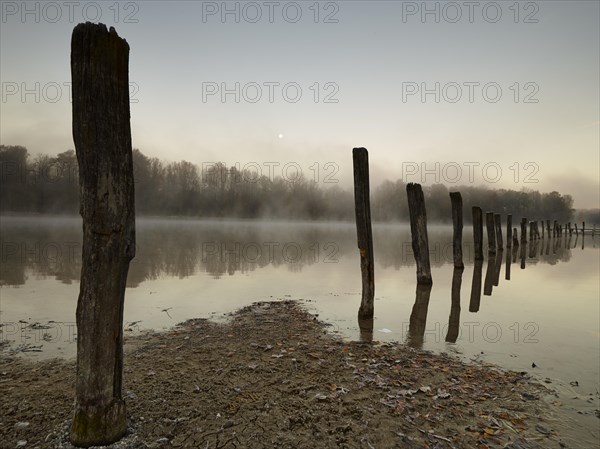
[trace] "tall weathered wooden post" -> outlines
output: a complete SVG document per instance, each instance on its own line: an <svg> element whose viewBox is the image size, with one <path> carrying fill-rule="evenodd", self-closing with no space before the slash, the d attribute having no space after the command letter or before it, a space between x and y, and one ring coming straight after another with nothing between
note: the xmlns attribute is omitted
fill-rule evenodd
<svg viewBox="0 0 600 449"><path fill-rule="evenodd" d="M547 219L546 222L546 229L548 238L552 237L551 236L551 231L550 220Z"/></svg>
<svg viewBox="0 0 600 449"><path fill-rule="evenodd" d="M374 320L367 318L364 319L359 317L358 320L360 335L360 342L372 342L373 338Z"/></svg>
<svg viewBox="0 0 600 449"><path fill-rule="evenodd" d="M513 247L518 247L519 245L518 233L517 228L513 228Z"/></svg>
<svg viewBox="0 0 600 449"><path fill-rule="evenodd" d="M535 223L534 221L530 221L529 224L529 229L530 241L534 241L535 239Z"/></svg>
<svg viewBox="0 0 600 449"><path fill-rule="evenodd" d="M421 185L416 183L408 183L406 187L408 201L412 241L412 247L417 267L417 284L431 285L432 281L429 254L426 212L424 197Z"/></svg>
<svg viewBox="0 0 600 449"><path fill-rule="evenodd" d="M362 282L362 299L358 314L359 319L372 319L374 312L374 267L372 234L370 204L370 186L369 175L368 152L366 148L354 148L353 153L355 209L358 244L360 253Z"/></svg>
<svg viewBox="0 0 600 449"><path fill-rule="evenodd" d="M527 241L527 218L522 218L521 223L521 243L526 243Z"/></svg>
<svg viewBox="0 0 600 449"><path fill-rule="evenodd" d="M79 177L81 200L80 212L83 219L83 244L81 282L76 314L77 330L77 365L75 410L70 437L73 445L85 447L110 444L120 439L126 433L126 409L122 394L123 350L123 311L126 282L130 261L135 255L135 217L128 72L129 48L127 42L119 37L114 29L107 30L106 25L89 23L76 25L72 35L71 53L73 134L79 167Z"/></svg>
<svg viewBox="0 0 600 449"><path fill-rule="evenodd" d="M508 213L507 218L507 248L511 248L512 246L512 215Z"/></svg>
<svg viewBox="0 0 600 449"><path fill-rule="evenodd" d="M462 253L462 242L463 220L463 206L461 192L451 192L449 193L451 201L453 225L453 250L454 268L464 268Z"/></svg>
<svg viewBox="0 0 600 449"><path fill-rule="evenodd" d="M496 253L496 238L495 229L494 212L486 212L486 226L488 242L488 251L491 255Z"/></svg>
<svg viewBox="0 0 600 449"><path fill-rule="evenodd" d="M496 236L496 241L498 250L502 251L503 249L503 240L501 224L501 215L499 214L495 214L494 217Z"/></svg>
<svg viewBox="0 0 600 449"><path fill-rule="evenodd" d="M472 208L472 215L473 233L475 252L474 259L477 261L484 261L483 250L483 224L482 211L480 207L474 206Z"/></svg>

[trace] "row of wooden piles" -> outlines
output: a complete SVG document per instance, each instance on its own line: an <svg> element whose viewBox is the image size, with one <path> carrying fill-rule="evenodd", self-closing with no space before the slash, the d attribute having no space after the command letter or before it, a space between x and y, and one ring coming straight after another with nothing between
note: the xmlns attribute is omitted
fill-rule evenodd
<svg viewBox="0 0 600 449"><path fill-rule="evenodd" d="M362 297L359 313L359 320L372 320L374 311L374 294L375 290L373 244L370 210L370 198L368 152L366 148L354 148L353 153L355 204L358 246L360 252L362 283ZM528 242L535 243L545 239L557 239L563 235L591 233L593 237L597 231L596 226L586 228L584 221L580 229L576 223L561 224L556 220L537 220L529 221L525 216L520 220L520 236L517 228L512 226L512 214L506 214L506 248L514 250L507 252L507 279L510 279L510 256L512 251L516 261L517 249L521 245L521 268L525 267L525 247ZM411 183L406 185L411 229L412 248L416 263L417 286L431 286L433 282L431 273L425 201L421 184ZM499 278L502 260L498 261L496 255L504 251L504 243L501 214L492 211L484 213L488 247L488 270L497 271L497 276L487 276L483 294L491 294L491 288L499 283L492 281L488 284L487 279ZM464 268L462 249L463 217L463 204L460 192L450 192L453 227L453 262L456 271ZM480 206L472 206L472 218L475 268L474 283L479 269L481 285L481 273L484 256L484 214ZM530 253L539 245L530 245Z"/></svg>

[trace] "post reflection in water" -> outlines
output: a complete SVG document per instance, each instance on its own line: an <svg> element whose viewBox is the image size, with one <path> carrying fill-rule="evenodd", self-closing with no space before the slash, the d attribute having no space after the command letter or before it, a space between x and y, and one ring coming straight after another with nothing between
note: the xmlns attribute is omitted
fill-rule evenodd
<svg viewBox="0 0 600 449"><path fill-rule="evenodd" d="M454 267L452 280L451 295L451 305L448 330L445 341L451 343L455 343L459 335L461 306L460 305L460 295L462 279L462 276L464 268L458 267Z"/></svg>
<svg viewBox="0 0 600 449"><path fill-rule="evenodd" d="M499 283L501 270L502 266L503 250L500 250L496 255L495 260L495 264L494 281L493 285L498 287Z"/></svg>
<svg viewBox="0 0 600 449"><path fill-rule="evenodd" d="M535 240L529 242L529 258L532 259L536 258L537 252L539 245L539 241Z"/></svg>
<svg viewBox="0 0 600 449"><path fill-rule="evenodd" d="M511 250L507 251L505 261L505 280L510 280L511 270Z"/></svg>
<svg viewBox="0 0 600 449"><path fill-rule="evenodd" d="M418 349L422 349L426 324L428 308L432 286L431 284L417 284L416 291L416 299L410 316L408 334L406 343L410 346Z"/></svg>
<svg viewBox="0 0 600 449"><path fill-rule="evenodd" d="M526 265L526 258L527 244L528 243L524 242L521 244L520 251L520 267L521 269L525 269Z"/></svg>
<svg viewBox="0 0 600 449"><path fill-rule="evenodd" d="M485 296L491 296L493 288L496 269L496 261L495 254L491 253L488 253L488 259L483 291Z"/></svg>
<svg viewBox="0 0 600 449"><path fill-rule="evenodd" d="M479 311L481 295L482 275L483 261L479 260L474 262L473 274L470 301L469 308L469 312L475 313Z"/></svg>

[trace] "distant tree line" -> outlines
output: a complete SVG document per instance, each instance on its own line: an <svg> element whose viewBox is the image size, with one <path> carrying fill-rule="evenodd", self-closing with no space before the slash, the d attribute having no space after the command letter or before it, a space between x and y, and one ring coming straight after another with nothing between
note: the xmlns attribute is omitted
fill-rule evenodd
<svg viewBox="0 0 600 449"><path fill-rule="evenodd" d="M343 189L339 186L323 187L310 180L300 177L292 182L279 177L273 178L217 163L203 169L187 161L167 162L148 157L136 149L133 153L137 215L257 218L264 217L316 220L354 220L354 197L352 189ZM77 214L79 208L78 167L75 151L71 150L52 156L42 154L32 158L25 147L0 145L0 212L31 213L54 213ZM484 210L531 219L549 219L561 222L573 221L574 216L572 197L555 191L547 193L531 190L488 189L484 187L460 186L451 190L461 192L465 209L465 221L469 222L471 206L478 205ZM386 180L371 192L372 219L383 222L408 220L406 185L402 180L392 181ZM428 219L432 222L451 222L451 213L448 187L440 183L424 187ZM590 222L598 222L600 211L584 211Z"/></svg>
<svg viewBox="0 0 600 449"><path fill-rule="evenodd" d="M514 224L523 216L531 220L558 220L560 224L572 221L574 216L573 199L570 195L562 195L558 192L543 193L533 190L489 189L477 186L462 186L450 189L462 193L465 221L470 222L472 206L480 206L484 212L491 211L503 215L512 214ZM394 182L385 180L376 190L372 198L372 215L380 221L395 221L406 220L408 216L408 205L406 197L406 184L401 180ZM449 190L444 184L434 184L423 188L427 212L427 220L434 222L451 222L451 204L449 198Z"/></svg>
<svg viewBox="0 0 600 449"><path fill-rule="evenodd" d="M584 222L589 223L596 224L600 223L600 209L577 209L575 213L575 218L574 218L576 222Z"/></svg>
<svg viewBox="0 0 600 449"><path fill-rule="evenodd" d="M0 211L50 213L78 213L79 198L77 174L78 164L73 150L67 151L56 156L40 155L31 160L26 148L21 146L8 146L0 145Z"/></svg>

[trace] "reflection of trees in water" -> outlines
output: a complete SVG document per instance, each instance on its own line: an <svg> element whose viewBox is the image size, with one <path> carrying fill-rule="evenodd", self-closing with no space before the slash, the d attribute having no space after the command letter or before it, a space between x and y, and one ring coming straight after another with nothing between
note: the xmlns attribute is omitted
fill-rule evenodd
<svg viewBox="0 0 600 449"><path fill-rule="evenodd" d="M306 226L302 229L294 229L293 225L288 226L283 225L275 231L262 229L256 226L240 225L236 226L226 224L222 225L197 227L180 230L176 233L169 233L164 241L163 258L149 257L140 258L147 263L155 263L163 259L167 262L162 271L168 276L188 277L201 270L218 279L226 274L244 273L269 266L277 267L286 266L289 270L297 272L315 263L334 263L340 259L341 253L349 249L340 247L338 232L311 228ZM150 239L156 241L162 237L158 235Z"/></svg>
<svg viewBox="0 0 600 449"><path fill-rule="evenodd" d="M79 279L81 267L81 222L71 219L56 219L52 225L42 226L38 223L39 218L31 218L15 223L9 217L3 217L0 235L0 285L9 285L13 286L24 285L28 277L27 271L31 271L35 277L52 277L65 284L70 284L75 280Z"/></svg>
<svg viewBox="0 0 600 449"><path fill-rule="evenodd" d="M352 223L320 223L213 222L137 219L137 253L129 268L128 287L136 287L145 281L168 277L184 278L204 272L216 278L239 273L248 273L263 267L287 267L290 271L298 272L316 263L334 264L344 258L356 258L357 267L359 262L355 228ZM29 274L41 277L52 277L65 284L79 280L81 265L81 221L78 217L64 218L2 218L0 285L24 285ZM407 225L398 226L384 225L374 227L374 254L377 267L398 269L415 265L411 244L410 229ZM552 264L569 261L571 257L571 248L581 244L575 239L546 239L526 249L533 250L534 258L527 258L527 265L542 262ZM429 232L431 266L436 267L453 263L452 248L452 231L450 227L431 226ZM465 264L473 264L474 253L470 233L465 231L463 254Z"/></svg>
<svg viewBox="0 0 600 449"><path fill-rule="evenodd" d="M0 271L0 286L8 285L9 286L15 286L24 285L27 278L25 274L25 264L10 264L2 262L2 268Z"/></svg>
<svg viewBox="0 0 600 449"><path fill-rule="evenodd" d="M185 226L175 229L161 227L141 228L138 234L138 253L130 270L128 285L133 287L146 280L163 276L185 278L203 271L216 278L228 275L252 272L258 268L287 266L291 271L300 272L305 266L324 261L333 262L339 260L340 250L333 233L324 233L307 228L304 232L295 232L293 236L286 237L281 233L266 233L258 228L249 228L243 225L236 227L224 223L223 225L205 226Z"/></svg>
<svg viewBox="0 0 600 449"><path fill-rule="evenodd" d="M136 255L130 266L127 287L136 287L146 280L153 280L163 277L185 278L203 271L216 278L237 273L246 273L269 266L286 267L294 273L316 263L336 263L346 254L356 251L355 230L347 225L290 224L280 223L275 224L234 222L179 222L138 220L137 232ZM27 281L27 271L39 277L54 277L64 283L79 281L81 266L81 224L78 218L60 220L58 225L53 224L52 219L42 224L33 219L27 219L24 227L19 220L12 219L2 228L2 269L0 275L0 283L7 285L22 285Z"/></svg>
<svg viewBox="0 0 600 449"><path fill-rule="evenodd" d="M550 251L541 251L544 246L543 242L539 244L539 251L536 259L528 261L528 264L534 264L540 262L546 263L551 265L555 265L559 262L566 262L570 261L572 256L571 247L566 247L560 244L560 238L558 239L549 239L545 242L546 248L550 249ZM554 246L554 249L551 249Z"/></svg>
<svg viewBox="0 0 600 449"><path fill-rule="evenodd" d="M374 254L377 265L386 268L392 267L396 269L403 267L415 265L410 228L406 227L383 227L374 229ZM439 267L449 263L453 263L452 231L450 227L445 227L435 226L428 230L428 234L430 261L431 266L435 267ZM472 263L474 258L473 246L471 242L464 242L463 247L463 257L465 262Z"/></svg>

